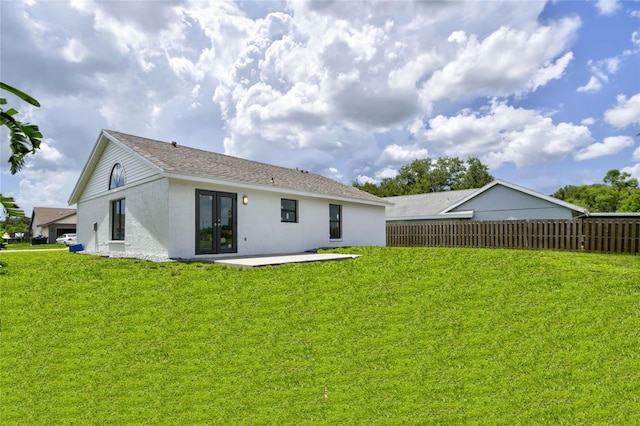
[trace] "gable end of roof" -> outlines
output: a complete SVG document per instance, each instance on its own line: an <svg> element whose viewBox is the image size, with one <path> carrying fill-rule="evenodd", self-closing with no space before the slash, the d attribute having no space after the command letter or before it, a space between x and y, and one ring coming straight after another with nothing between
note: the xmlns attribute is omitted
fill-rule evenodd
<svg viewBox="0 0 640 426"><path fill-rule="evenodd" d="M459 201L449 206L440 213L447 213L456 208L463 205L470 200L487 191L495 186L500 185L546 201L560 206L582 214L586 214L589 212L584 208L543 194L517 185L503 180L496 179L488 184Z"/></svg>

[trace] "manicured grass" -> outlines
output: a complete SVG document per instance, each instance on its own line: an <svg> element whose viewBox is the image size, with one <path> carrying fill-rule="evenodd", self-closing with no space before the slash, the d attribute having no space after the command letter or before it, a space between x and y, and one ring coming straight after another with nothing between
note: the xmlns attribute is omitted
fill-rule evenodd
<svg viewBox="0 0 640 426"><path fill-rule="evenodd" d="M33 245L28 242L23 242L21 243L10 243L6 245L6 250L41 250L62 249L67 248L61 244L41 244Z"/></svg>
<svg viewBox="0 0 640 426"><path fill-rule="evenodd" d="M561 424L640 424L640 257L557 252L468 249L353 248L342 252L363 254L361 258L345 261L248 269L238 269L202 263L150 263L134 260L101 258L65 252L0 253L1 275L0 418L3 424L84 423L137 424Z"/></svg>

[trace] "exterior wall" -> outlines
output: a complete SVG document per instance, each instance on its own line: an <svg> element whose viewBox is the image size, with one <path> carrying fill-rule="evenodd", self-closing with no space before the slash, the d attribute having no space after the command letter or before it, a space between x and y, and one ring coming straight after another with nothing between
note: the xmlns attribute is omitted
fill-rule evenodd
<svg viewBox="0 0 640 426"><path fill-rule="evenodd" d="M453 210L458 211L474 210L474 214L473 221L493 220L542 219L572 219L572 212L571 210L547 201L501 185L496 185Z"/></svg>
<svg viewBox="0 0 640 426"><path fill-rule="evenodd" d="M112 253L143 254L163 256L167 257L168 233L168 186L167 179L162 178L145 184L129 187L122 187L111 191L100 197L78 202L78 222L77 227L78 243L82 244L87 252L108 254ZM111 241L111 202L125 197L125 241ZM93 227L93 223L97 223L97 231Z"/></svg>
<svg viewBox="0 0 640 426"><path fill-rule="evenodd" d="M356 245L385 245L385 206L375 206L334 200L295 196L290 194L207 184L171 179L169 186L169 202L172 207L169 212L169 258L195 258L195 189L237 193L238 237L238 251L235 255L249 255L290 253L299 252L322 247L334 247ZM342 206L342 238L338 240L330 240L329 235L329 204L338 204ZM281 198L294 199L298 200L298 223L281 223ZM245 194L249 200L247 205L242 205L242 199ZM197 257L210 257L210 254Z"/></svg>
<svg viewBox="0 0 640 426"><path fill-rule="evenodd" d="M47 225L43 226L39 224L34 223L32 226L31 231L31 235L34 236L41 235L48 238L49 236L49 229Z"/></svg>
<svg viewBox="0 0 640 426"><path fill-rule="evenodd" d="M43 231L42 227L37 221L37 216L34 215L33 218L31 225L30 232L32 237L34 237L37 235L45 235L41 232Z"/></svg>

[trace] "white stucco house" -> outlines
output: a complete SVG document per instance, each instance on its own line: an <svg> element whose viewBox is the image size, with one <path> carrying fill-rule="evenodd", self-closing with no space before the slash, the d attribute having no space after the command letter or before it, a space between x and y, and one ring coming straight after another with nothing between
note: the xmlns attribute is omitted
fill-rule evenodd
<svg viewBox="0 0 640 426"><path fill-rule="evenodd" d="M187 147L112 131L102 130L69 199L69 204L77 204L77 227L78 243L83 245L85 251L100 253L148 254L177 259L192 259L223 256L292 253L327 247L358 245L385 246L385 200L315 173L271 165Z"/></svg>
<svg viewBox="0 0 640 426"><path fill-rule="evenodd" d="M391 203L386 210L386 222L414 222L440 220L470 220L475 221L508 220L569 219L590 214L587 210L581 207L502 180L495 180L481 188L391 197L384 198Z"/></svg>

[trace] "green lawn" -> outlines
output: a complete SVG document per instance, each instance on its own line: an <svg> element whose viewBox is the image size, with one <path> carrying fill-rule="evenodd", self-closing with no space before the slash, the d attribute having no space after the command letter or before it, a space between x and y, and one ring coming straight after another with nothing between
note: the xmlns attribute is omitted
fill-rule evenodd
<svg viewBox="0 0 640 426"><path fill-rule="evenodd" d="M342 252L363 254L361 258L345 261L248 269L238 269L202 263L151 263L135 260L102 258L65 252L0 253L0 310L1 314L0 377L0 422L4 424L312 424L506 424L640 424L640 257L541 251L413 248L353 248Z"/></svg>
<svg viewBox="0 0 640 426"><path fill-rule="evenodd" d="M62 249L67 248L61 244L41 244L33 245L28 242L16 243L18 242L13 242L6 245L6 250L41 250Z"/></svg>

